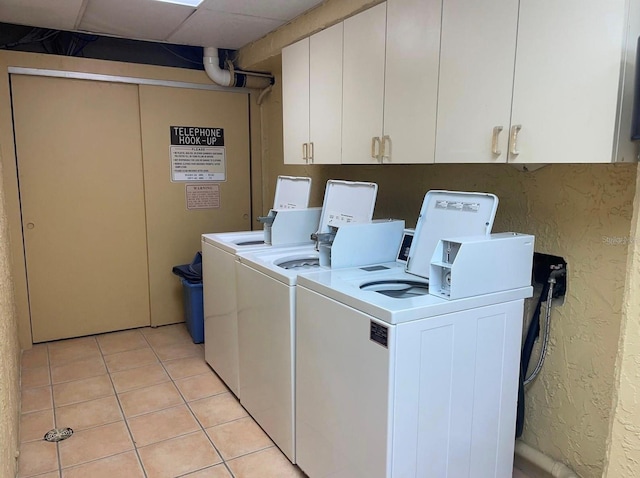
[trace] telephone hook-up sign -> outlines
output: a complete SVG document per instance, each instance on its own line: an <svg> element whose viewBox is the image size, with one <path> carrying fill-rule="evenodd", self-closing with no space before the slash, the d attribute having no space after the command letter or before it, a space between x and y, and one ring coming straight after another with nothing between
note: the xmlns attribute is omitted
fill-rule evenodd
<svg viewBox="0 0 640 478"><path fill-rule="evenodd" d="M224 142L224 128L180 126L170 126L171 181L178 182L221 181L226 181L226 154Z"/></svg>

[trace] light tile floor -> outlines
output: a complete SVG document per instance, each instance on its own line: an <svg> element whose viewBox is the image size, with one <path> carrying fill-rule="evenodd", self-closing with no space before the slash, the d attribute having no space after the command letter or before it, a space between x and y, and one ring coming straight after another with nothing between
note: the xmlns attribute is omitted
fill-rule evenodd
<svg viewBox="0 0 640 478"><path fill-rule="evenodd" d="M183 323L151 329L145 328L36 345L22 354L22 405L19 477L58 478L138 478L184 477L195 478L283 478L304 476L274 445L205 362L203 345L194 345ZM55 427L70 427L75 431L72 437L57 444L43 441L44 433Z"/></svg>
<svg viewBox="0 0 640 478"><path fill-rule="evenodd" d="M204 360L204 347L193 343L183 323L156 328L144 328L36 345L22 355L22 406L19 469L19 478L114 478L176 478L290 478L306 476L296 467L292 465L248 414ZM75 431L72 437L57 444L43 441L44 433L55 427L70 427ZM527 478L520 471L514 469L514 478Z"/></svg>

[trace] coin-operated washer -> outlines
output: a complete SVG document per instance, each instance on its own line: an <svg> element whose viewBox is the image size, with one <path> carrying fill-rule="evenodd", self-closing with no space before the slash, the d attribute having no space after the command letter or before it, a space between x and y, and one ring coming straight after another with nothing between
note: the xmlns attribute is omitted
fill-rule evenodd
<svg viewBox="0 0 640 478"><path fill-rule="evenodd" d="M276 183L274 201L272 212L277 211L278 222L274 221L264 230L219 233L202 235L201 242L203 258L203 289L205 345L205 360L218 374L234 394L239 394L238 374L238 352L235 265L235 257L237 252L295 245L311 244L310 234L317 230L321 208L307 208L312 182L311 178L301 177L279 176Z"/></svg>
<svg viewBox="0 0 640 478"><path fill-rule="evenodd" d="M236 265L239 338L240 402L289 459L295 463L294 377L295 333L295 284L300 274L321 268L320 255L313 244L303 247L250 252L238 254ZM327 183L320 224L317 231L328 230L331 226L335 231L329 259L332 267L346 267L393 260L404 229L404 220L372 220L377 192L377 184L331 180Z"/></svg>
<svg viewBox="0 0 640 478"><path fill-rule="evenodd" d="M534 237L510 233L489 236L497 204L495 196L485 194L432 191L426 194L405 268L398 262L338 270L320 270L299 276L296 290L296 462L310 478L341 476L353 478L434 477L507 477L512 473L515 420L523 308L524 298L532 296L531 277Z"/></svg>
<svg viewBox="0 0 640 478"><path fill-rule="evenodd" d="M298 202L306 193L307 201L311 182L310 178L302 178L309 181L307 185L300 178L278 177L287 179L287 185L284 194L276 192L278 199L274 202L274 206L266 216L258 217L258 221L263 224L264 243L270 245L284 245L299 244L309 242L310 235L318 228L322 208L307 208L305 204L301 209Z"/></svg>

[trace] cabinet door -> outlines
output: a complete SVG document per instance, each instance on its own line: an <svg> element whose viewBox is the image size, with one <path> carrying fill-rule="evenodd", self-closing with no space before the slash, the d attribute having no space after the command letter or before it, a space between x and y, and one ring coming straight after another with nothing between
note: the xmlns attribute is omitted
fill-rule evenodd
<svg viewBox="0 0 640 478"><path fill-rule="evenodd" d="M307 164L305 156L309 136L309 37L282 49L283 138L284 164Z"/></svg>
<svg viewBox="0 0 640 478"><path fill-rule="evenodd" d="M513 0L496 0L479 2L475 0L445 0L443 6L437 124L436 143L436 163L504 163L507 159L507 143L510 120L518 11L518 2ZM491 143L495 126L503 128L494 147ZM556 10L552 7L547 13Z"/></svg>
<svg viewBox="0 0 640 478"><path fill-rule="evenodd" d="M622 42L625 32L625 0L619 0L521 0L513 101L512 124L522 126L514 149L519 150L519 154L510 154L509 161L520 163L578 162L610 162L612 156L621 66Z"/></svg>
<svg viewBox="0 0 640 478"><path fill-rule="evenodd" d="M441 0L388 0L387 5L386 69L385 80L384 113L384 135L389 136L385 143L385 155L384 162L397 163L434 163L435 141L441 14Z"/></svg>
<svg viewBox="0 0 640 478"><path fill-rule="evenodd" d="M342 118L342 72L343 24L339 23L310 37L309 51L310 55L310 87L309 117L310 133L310 143L309 150L310 162L317 164L340 164L341 160Z"/></svg>
<svg viewBox="0 0 640 478"><path fill-rule="evenodd" d="M385 48L386 2L374 7L345 20L344 27L343 107L342 163L355 164L378 163L377 159L372 156L372 139L381 137L383 120Z"/></svg>

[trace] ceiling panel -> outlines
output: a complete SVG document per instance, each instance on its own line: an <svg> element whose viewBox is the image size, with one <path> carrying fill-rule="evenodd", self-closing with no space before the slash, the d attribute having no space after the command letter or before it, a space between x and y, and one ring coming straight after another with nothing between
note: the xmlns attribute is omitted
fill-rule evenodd
<svg viewBox="0 0 640 478"><path fill-rule="evenodd" d="M319 4L323 0L271 0L267 1L263 0L205 0L199 7L209 10L253 16L288 21Z"/></svg>
<svg viewBox="0 0 640 478"><path fill-rule="evenodd" d="M167 40L173 43L206 46L229 49L237 49L261 37L280 26L285 21L221 12L217 12L200 8L182 24L180 28Z"/></svg>
<svg viewBox="0 0 640 478"><path fill-rule="evenodd" d="M187 6L146 0L0 0L0 22L69 31L80 31L142 40L163 41L199 46L212 46L220 48L237 49L263 36L322 2L322 0L206 0L196 9Z"/></svg>
<svg viewBox="0 0 640 478"><path fill-rule="evenodd" d="M98 33L106 33L127 38L151 40L164 40L184 22L196 9L190 7L151 0L88 0L85 12L79 26L80 30Z"/></svg>
<svg viewBox="0 0 640 478"><path fill-rule="evenodd" d="M46 28L62 30L74 30L76 20L84 0L0 0L0 21L7 23L35 26Z"/></svg>

